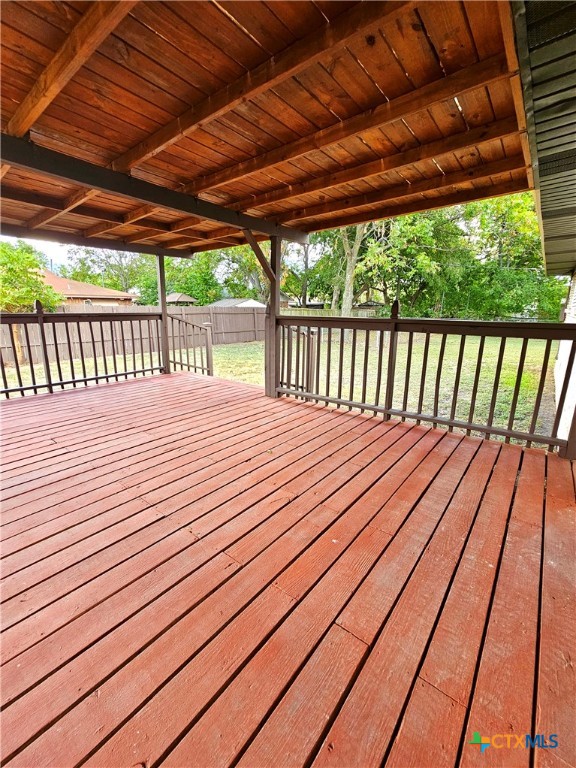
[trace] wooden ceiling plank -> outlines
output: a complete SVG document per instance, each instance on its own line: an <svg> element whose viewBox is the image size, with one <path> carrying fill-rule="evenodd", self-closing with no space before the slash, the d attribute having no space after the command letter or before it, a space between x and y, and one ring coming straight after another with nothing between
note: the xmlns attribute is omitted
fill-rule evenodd
<svg viewBox="0 0 576 768"><path fill-rule="evenodd" d="M48 209L39 212L31 219L27 222L27 226L32 229L35 229L54 220L60 216L78 207L88 200L94 197L98 194L98 190L81 188L62 203L62 207L56 210L52 209Z"/></svg>
<svg viewBox="0 0 576 768"><path fill-rule="evenodd" d="M315 30L309 35L249 72L172 121L114 161L112 166L114 170L126 171L141 163L205 124L232 110L241 103L272 88L280 82L295 75L343 47L350 39L359 35L369 26L392 14L396 14L413 5L412 1L385 2L375 1L368 3L361 3L343 18L339 18L331 24L327 24L322 31Z"/></svg>
<svg viewBox="0 0 576 768"><path fill-rule="evenodd" d="M118 2L93 2L83 15L59 50L42 73L9 121L5 131L10 135L21 137L28 131L55 98L103 41L132 9L138 0L122 0Z"/></svg>
<svg viewBox="0 0 576 768"><path fill-rule="evenodd" d="M2 164L0 167L0 179L3 179L6 174L7 174L11 167L9 164Z"/></svg>
<svg viewBox="0 0 576 768"><path fill-rule="evenodd" d="M384 104L279 148L236 165L208 175L185 186L185 191L195 194L201 191L224 185L273 165L295 158L317 149L336 143L370 128L386 125L428 108L432 104L479 88L490 82L510 77L505 58L500 54L433 82Z"/></svg>
<svg viewBox="0 0 576 768"><path fill-rule="evenodd" d="M523 160L522 156L501 159L492 163L448 174L427 179L410 184L399 185L378 190L374 192L350 198L341 198L337 200L305 208L296 209L275 218L280 222L295 221L305 218L312 218L329 213L336 213L347 208L367 207L371 205L394 201L401 198L429 191L440 191L444 188L468 183L475 180L489 178L494 175L523 168Z"/></svg>
<svg viewBox="0 0 576 768"><path fill-rule="evenodd" d="M459 149L492 141L517 133L518 128L514 117L430 142L409 150L354 167L297 184L282 187L252 198L247 198L232 205L233 209L242 210L255 209L302 195L323 190L361 179L365 179L395 170L429 159L435 159Z"/></svg>

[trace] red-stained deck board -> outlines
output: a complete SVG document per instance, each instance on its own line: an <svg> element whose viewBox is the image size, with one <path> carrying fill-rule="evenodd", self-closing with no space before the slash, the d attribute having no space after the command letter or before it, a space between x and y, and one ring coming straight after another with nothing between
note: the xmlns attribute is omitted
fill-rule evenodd
<svg viewBox="0 0 576 768"><path fill-rule="evenodd" d="M535 751L535 766L555 768L574 765L571 718L574 689L573 573L575 508L573 466L543 452L290 400L265 398L258 388L187 374L173 374L4 402L2 428L6 449L6 503L3 511L2 632L2 757L7 766L173 766L266 768L335 765L351 768L455 768L468 765L529 765L529 751L489 749L485 754L469 743L472 733L559 733L559 749Z"/></svg>

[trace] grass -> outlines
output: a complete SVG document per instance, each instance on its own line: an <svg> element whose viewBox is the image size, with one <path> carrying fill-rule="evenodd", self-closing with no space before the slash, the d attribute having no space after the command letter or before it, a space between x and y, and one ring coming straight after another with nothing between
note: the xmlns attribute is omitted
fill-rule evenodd
<svg viewBox="0 0 576 768"><path fill-rule="evenodd" d="M434 401L441 341L439 337L431 336L428 349L425 382L421 393L422 367L425 351L425 334L414 334L407 394L405 388L408 347L407 334L399 334L393 404L394 408L449 417L454 407L454 418L464 421L469 419L480 339L476 337L467 337L457 395L454 399L455 377L461 337L447 336L439 384L437 410ZM366 341L365 331L358 331L356 339L354 372L352 368L353 337L350 331L341 347L339 331L332 334L330 373L328 380L327 336L325 328L320 343L320 366L314 382L318 381L320 394L358 402L384 404L389 346L385 334L382 352L382 368L378 393L378 368L379 346L378 334L372 332ZM214 372L218 377L260 386L264 384L264 342L251 342L214 346ZM513 426L516 430L529 432L540 376L545 342L533 340L528 342ZM511 404L516 383L522 339L507 339L498 389L494 403L493 424L507 429ZM486 338L477 389L473 420L480 425L487 422L492 404L493 387L500 346L500 338ZM555 412L552 368L558 345L553 344L536 430L541 434L550 434ZM104 358L90 359L85 362L87 375L94 375L96 365L100 374L104 372ZM293 362L290 380L293 388L296 377L296 340L293 336ZM15 369L8 366L7 374L9 386L19 386ZM20 366L23 384L31 383L29 366ZM303 386L302 361L304 357L303 337L301 336L299 382ZM61 363L63 379L72 378L69 363ZM338 386L341 351L342 355L342 386L340 392ZM51 367L54 380L60 379L55 362ZM74 361L76 375L82 375L80 361ZM106 361L109 373L115 369L110 356ZM150 365L149 355L144 354L145 367ZM288 380L285 365L282 379ZM138 354L137 367L141 367L141 358ZM127 364L132 367L132 358Z"/></svg>

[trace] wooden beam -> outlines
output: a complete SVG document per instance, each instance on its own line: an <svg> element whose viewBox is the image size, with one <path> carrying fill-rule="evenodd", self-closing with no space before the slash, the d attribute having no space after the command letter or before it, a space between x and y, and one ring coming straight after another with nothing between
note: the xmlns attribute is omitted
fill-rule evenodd
<svg viewBox="0 0 576 768"><path fill-rule="evenodd" d="M529 142L527 132L526 118L521 78L519 74L514 74L511 78L510 83L517 121L521 135L521 144L530 187L534 189L534 179ZM517 54L511 4L510 2L499 2L497 3L509 72L519 72L519 63Z"/></svg>
<svg viewBox="0 0 576 768"><path fill-rule="evenodd" d="M94 197L98 194L98 190L82 188L77 192L70 196L67 200L63 202L62 207L55 210L49 209L39 212L27 222L27 226L31 229L35 229L82 205L86 201Z"/></svg>
<svg viewBox="0 0 576 768"><path fill-rule="evenodd" d="M364 207L386 202L393 203L397 200L408 197L428 191L440 190L495 176L524 168L522 154L493 162L411 183L406 183L385 188L369 193L352 197L338 199L317 205L304 207L287 212L276 218L280 222L293 221L320 216L329 213L336 213L352 208Z"/></svg>
<svg viewBox="0 0 576 768"><path fill-rule="evenodd" d="M351 10L294 44L179 116L114 161L111 167L115 170L126 171L150 158L179 140L235 108L239 104L264 92L343 48L351 39L360 35L369 27L377 24L392 15L397 16L415 4L411 2L382 2L375 0L368 3L360 3Z"/></svg>
<svg viewBox="0 0 576 768"><path fill-rule="evenodd" d="M250 198L246 198L232 205L235 210L244 210L255 209L303 195L402 169L422 161L440 158L444 155L473 146L480 146L489 142L518 134L517 118L512 117L436 140L406 151L297 184L288 185Z"/></svg>
<svg viewBox="0 0 576 768"><path fill-rule="evenodd" d="M260 264L270 282L272 286L277 278L258 243L255 239L253 233L248 230L244 230L243 232L246 239L250 245Z"/></svg>
<svg viewBox="0 0 576 768"><path fill-rule="evenodd" d="M122 0L118 2L95 2L90 5L58 51L42 73L9 121L5 131L11 136L23 136L99 46L133 8L137 0Z"/></svg>
<svg viewBox="0 0 576 768"><path fill-rule="evenodd" d="M83 232L84 236L89 237L96 236L105 232L130 224L135 224L150 215L160 210L157 206L149 205L145 205L139 207L133 211L124 215L120 221L115 223L108 223L104 222L97 224ZM158 231L169 231L168 225L159 223ZM150 227L150 221L142 226Z"/></svg>
<svg viewBox="0 0 576 768"><path fill-rule="evenodd" d="M3 160L15 167L35 171L50 177L82 185L91 189L111 194L185 214L231 226L241 230L246 228L264 234L302 243L308 241L305 234L264 219L250 216L192 196L74 158L15 137L3 135L1 149Z"/></svg>
<svg viewBox="0 0 576 768"><path fill-rule="evenodd" d="M391 207L387 205L381 208L376 208L368 212L358 212L351 214L312 223L306 228L308 232L312 232L354 225L368 221L376 221L408 214L447 207L477 200L523 192L528 189L528 180L524 178L489 187L479 195L480 190L476 189L448 194L435 198L422 198L413 202ZM192 248L190 252L195 253L196 249Z"/></svg>
<svg viewBox="0 0 576 768"><path fill-rule="evenodd" d="M0 179L4 178L4 177L8 172L10 170L11 166L7 164L2 164L0 167Z"/></svg>
<svg viewBox="0 0 576 768"><path fill-rule="evenodd" d="M0 224L0 234L18 238L31 238L64 244L78 245L83 247L109 249L137 253L144 253L156 255L177 256L179 257L193 255L191 250L175 252L166 247L147 245L133 245L125 240L96 238L87 238L73 233L50 230L35 230L32 234L27 227L7 224Z"/></svg>
<svg viewBox="0 0 576 768"><path fill-rule="evenodd" d="M318 149L341 141L375 127L381 127L429 108L434 105L502 79L510 78L505 58L500 54L449 75L372 109L368 110L348 119L246 161L208 175L186 185L185 191L195 194L201 191L223 185L278 164L301 156Z"/></svg>
<svg viewBox="0 0 576 768"><path fill-rule="evenodd" d="M272 278L270 282L270 295L266 313L265 344L265 394L270 397L277 397L277 389L279 385L280 371L280 328L276 319L279 312L280 302L281 251L281 238L273 237L271 241L271 266Z"/></svg>
<svg viewBox="0 0 576 768"><path fill-rule="evenodd" d="M158 299L161 310L161 346L162 366L164 374L169 374L171 369L170 362L170 353L168 327L168 314L166 288L164 255L157 255L157 277Z"/></svg>

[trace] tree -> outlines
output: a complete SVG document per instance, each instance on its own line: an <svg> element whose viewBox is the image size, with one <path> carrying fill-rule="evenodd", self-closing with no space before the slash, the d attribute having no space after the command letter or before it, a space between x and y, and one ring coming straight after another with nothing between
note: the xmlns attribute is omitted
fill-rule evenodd
<svg viewBox="0 0 576 768"><path fill-rule="evenodd" d="M339 230L339 235L341 240L345 258L346 267L344 283L344 289L342 301L342 316L350 316L354 299L354 281L356 268L361 247L367 228L367 224L361 224L351 227L343 228Z"/></svg>
<svg viewBox="0 0 576 768"><path fill-rule="evenodd" d="M39 300L46 311L53 311L64 302L64 298L43 282L42 268L46 266L46 257L30 245L20 240L14 245L7 242L0 242L0 310L6 312L29 312L34 310L34 301Z"/></svg>
<svg viewBox="0 0 576 768"><path fill-rule="evenodd" d="M222 287L216 274L220 264L220 257L218 252L204 252L196 254L193 258L177 258L167 257L166 262L166 284L168 293L174 292L187 294L196 299L199 305L209 304L221 298L223 293Z"/></svg>
<svg viewBox="0 0 576 768"><path fill-rule="evenodd" d="M60 267L60 274L71 279L82 281L126 292L136 289L142 274L147 273L155 269L155 257L147 255L130 253L108 249L98 249L74 247L68 249L68 264Z"/></svg>
<svg viewBox="0 0 576 768"><path fill-rule="evenodd" d="M223 276L223 286L228 295L235 298L251 298L266 303L269 297L269 282L262 269L254 253L249 245L243 245L216 252L220 259L220 270ZM261 247L266 257L270 257L269 244L262 243Z"/></svg>

